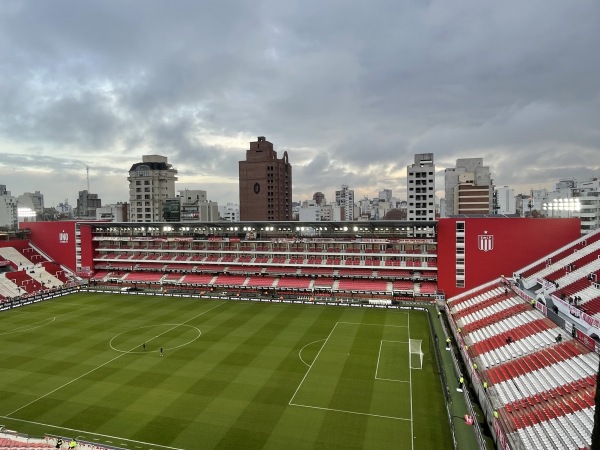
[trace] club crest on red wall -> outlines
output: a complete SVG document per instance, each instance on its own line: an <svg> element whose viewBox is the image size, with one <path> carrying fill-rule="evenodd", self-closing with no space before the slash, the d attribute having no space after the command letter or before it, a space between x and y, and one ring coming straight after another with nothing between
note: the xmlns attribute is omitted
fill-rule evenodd
<svg viewBox="0 0 600 450"><path fill-rule="evenodd" d="M67 243L69 242L69 238L68 233L63 230L63 231L59 233L59 242L62 243Z"/></svg>
<svg viewBox="0 0 600 450"><path fill-rule="evenodd" d="M478 238L478 249L485 252L493 250L494 246L494 235L485 234L483 235L479 235ZM488 232L483 232L486 233Z"/></svg>

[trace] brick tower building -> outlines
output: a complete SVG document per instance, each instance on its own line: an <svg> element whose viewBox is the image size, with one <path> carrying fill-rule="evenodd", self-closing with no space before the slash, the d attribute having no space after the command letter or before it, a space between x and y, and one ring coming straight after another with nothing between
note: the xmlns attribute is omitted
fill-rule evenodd
<svg viewBox="0 0 600 450"><path fill-rule="evenodd" d="M246 151L246 161L239 161L240 218L241 221L273 221L292 220L292 167L288 160L288 153L284 152L283 157L278 159L272 143L267 141L265 137L259 136L257 142L250 142L250 149Z"/></svg>

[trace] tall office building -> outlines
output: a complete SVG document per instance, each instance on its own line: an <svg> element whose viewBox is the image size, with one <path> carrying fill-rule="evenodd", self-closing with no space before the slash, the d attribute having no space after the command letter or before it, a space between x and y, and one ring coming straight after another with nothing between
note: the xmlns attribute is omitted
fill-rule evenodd
<svg viewBox="0 0 600 450"><path fill-rule="evenodd" d="M6 227L10 229L18 229L18 201L16 197L12 196L10 191L7 190L5 185L0 185L0 227Z"/></svg>
<svg viewBox="0 0 600 450"><path fill-rule="evenodd" d="M202 222L215 221L219 220L218 203L208 200L206 191L202 190L193 190L185 189L179 193L181 217L181 222L200 221Z"/></svg>
<svg viewBox="0 0 600 450"><path fill-rule="evenodd" d="M76 208L78 217L83 218L96 218L96 210L102 207L101 200L98 196L98 194L94 194L90 193L86 190L78 192L77 206Z"/></svg>
<svg viewBox="0 0 600 450"><path fill-rule="evenodd" d="M129 171L129 205L130 222L159 222L164 220L163 215L163 202L167 199L175 197L175 184L177 172L168 161L167 157L156 155L143 155L142 162L133 164Z"/></svg>
<svg viewBox="0 0 600 450"><path fill-rule="evenodd" d="M445 189L446 211L447 216L462 214L491 214L493 209L493 196L494 188L489 167L483 165L483 158L466 158L457 160L455 168L449 168L445 170Z"/></svg>
<svg viewBox="0 0 600 450"><path fill-rule="evenodd" d="M279 221L292 219L292 167L288 160L288 153L284 152L283 157L278 159L272 143L268 141L263 136L259 136L257 142L250 142L250 149L246 151L246 161L239 161L239 177L240 221L247 221L253 220L260 221Z"/></svg>
<svg viewBox="0 0 600 450"><path fill-rule="evenodd" d="M326 204L326 200L325 196L322 192L318 191L320 192L315 192L313 195L313 199L319 207L320 206Z"/></svg>
<svg viewBox="0 0 600 450"><path fill-rule="evenodd" d="M354 220L354 190L350 190L348 185L342 185L340 190L335 192L336 205L342 208L341 220L346 221L350 221Z"/></svg>
<svg viewBox="0 0 600 450"><path fill-rule="evenodd" d="M20 206L29 207L36 213L38 217L41 217L44 211L44 198L43 194L39 191L35 191L34 193L26 192L18 197L19 204Z"/></svg>
<svg viewBox="0 0 600 450"><path fill-rule="evenodd" d="M411 221L428 220L426 221L435 220L435 167L433 153L428 153L424 154L415 154L414 159L414 164L407 167L407 220Z"/></svg>
<svg viewBox="0 0 600 450"><path fill-rule="evenodd" d="M496 189L495 194L495 202L494 209L497 214L511 215L516 214L516 201L514 191L514 189L504 186Z"/></svg>

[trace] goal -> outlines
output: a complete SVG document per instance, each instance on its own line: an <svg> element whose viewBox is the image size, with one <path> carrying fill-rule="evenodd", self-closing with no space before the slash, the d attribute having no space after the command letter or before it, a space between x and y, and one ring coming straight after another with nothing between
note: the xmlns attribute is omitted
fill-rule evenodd
<svg viewBox="0 0 600 450"><path fill-rule="evenodd" d="M411 369L422 369L423 363L423 357L424 355L421 349L422 340L409 339L410 366ZM412 356L415 355L415 357Z"/></svg>

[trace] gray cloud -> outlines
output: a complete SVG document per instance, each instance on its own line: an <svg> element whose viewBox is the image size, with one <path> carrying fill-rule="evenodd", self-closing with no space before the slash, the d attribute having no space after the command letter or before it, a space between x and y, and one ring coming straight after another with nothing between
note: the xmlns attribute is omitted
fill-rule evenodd
<svg viewBox="0 0 600 450"><path fill-rule="evenodd" d="M145 2L57 1L49 2L8 2L0 12L0 71L0 177L14 193L39 189L54 202L75 197L83 182L81 167L92 166L94 190L107 202L127 200L127 169L145 153L164 154L179 171L182 187L208 189L209 197L220 202L237 201L237 162L244 157L248 141L265 134L280 154L287 150L294 168L294 196L299 201L321 190L329 199L343 182L351 186L362 197L390 187L401 197L405 191L405 167L412 163L414 153L433 152L438 168L438 192L442 191L443 169L462 157L483 157L497 183L526 191L533 187L551 187L559 178L599 176L600 66L600 4L594 0L565 3L557 0L518 2L428 1L327 2L303 1Z"/></svg>

